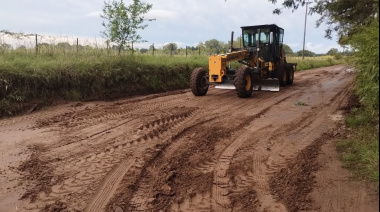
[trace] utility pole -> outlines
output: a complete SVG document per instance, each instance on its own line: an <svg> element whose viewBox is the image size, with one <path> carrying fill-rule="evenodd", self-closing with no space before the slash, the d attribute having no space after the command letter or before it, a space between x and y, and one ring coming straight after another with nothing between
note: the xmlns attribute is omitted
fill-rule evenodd
<svg viewBox="0 0 380 212"><path fill-rule="evenodd" d="M302 60L304 60L305 56L305 49L306 35L307 19L308 9L308 5L313 2L306 2L306 9L305 18L304 33L303 45Z"/></svg>
<svg viewBox="0 0 380 212"><path fill-rule="evenodd" d="M39 35L35 34L35 52L37 56L38 54L38 36Z"/></svg>

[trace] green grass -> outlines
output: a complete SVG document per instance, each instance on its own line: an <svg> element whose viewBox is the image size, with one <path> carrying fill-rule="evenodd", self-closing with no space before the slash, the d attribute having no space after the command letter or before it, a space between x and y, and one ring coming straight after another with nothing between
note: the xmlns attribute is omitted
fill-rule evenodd
<svg viewBox="0 0 380 212"><path fill-rule="evenodd" d="M313 58L305 58L305 60L301 60L303 59L299 57L293 58L291 57L286 60L290 63L297 63L297 71L301 71L306 70L323 67L331 66L340 64L344 64L346 62L343 60L337 60L330 56L323 56L319 57L316 57L319 59Z"/></svg>
<svg viewBox="0 0 380 212"><path fill-rule="evenodd" d="M95 49L83 51L60 51L52 49L40 52L37 56L32 50L13 50L0 52L0 117L13 116L32 107L36 104L43 106L49 105L56 101L74 101L107 100L134 95L156 93L189 87L189 79L192 71L197 67L208 67L208 56L180 56L128 54L118 55L103 49ZM322 60L311 60L307 62L310 68L333 65L329 58Z"/></svg>
<svg viewBox="0 0 380 212"><path fill-rule="evenodd" d="M351 137L341 141L337 144L337 148L341 153L341 158L344 163L345 167L351 170L357 178L364 179L375 184L379 190L379 119L375 117L370 113L362 108L354 111L351 115L346 118L346 124L350 129L351 133Z"/></svg>
<svg viewBox="0 0 380 212"><path fill-rule="evenodd" d="M357 177L373 182L377 185L377 189L379 189L379 50L379 18L373 20L372 24L368 26L364 26L348 40L353 50L353 56L349 62L357 69L357 75L355 83L355 92L362 107L353 111L352 115L347 118L346 123L351 129L352 135L350 138L343 141L338 144L338 148L342 151L342 158L346 166L352 170Z"/></svg>
<svg viewBox="0 0 380 212"><path fill-rule="evenodd" d="M70 54L62 55L45 55L22 54L16 52L8 54L0 55L0 81L7 86L6 92L3 85L0 91L0 117L16 115L21 111L31 106L27 103L34 102L43 105L48 105L57 100L75 101L100 100L105 100L140 94L155 93L185 88L188 87L190 74L195 67L204 66L208 63L207 58L195 57L191 57L143 56L95 54L83 55Z"/></svg>

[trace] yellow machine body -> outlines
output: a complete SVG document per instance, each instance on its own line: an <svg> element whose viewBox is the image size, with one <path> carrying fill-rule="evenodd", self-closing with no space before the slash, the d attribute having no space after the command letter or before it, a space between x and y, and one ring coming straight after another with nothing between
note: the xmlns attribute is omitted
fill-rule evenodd
<svg viewBox="0 0 380 212"><path fill-rule="evenodd" d="M272 25L261 25L242 27L242 31L241 44L240 48L233 48L234 38L233 40L234 32L232 32L229 53L209 56L209 69L202 68L198 68L193 71L190 81L190 86L192 91L195 96L201 96L206 95L211 84L215 85L214 88L221 89L227 89L236 90L237 94L240 98L249 98L254 90L263 91L280 91L280 86L293 85L294 73L297 64L293 63L287 63L283 47L284 30L273 23ZM232 68L230 63L237 62L243 65L238 68Z"/></svg>
<svg viewBox="0 0 380 212"><path fill-rule="evenodd" d="M249 51L247 50L240 50L242 51L237 51L225 54L218 55L214 55L209 57L209 82L219 83L223 82L223 76L226 74L227 70L227 64L231 62L235 62L237 61L244 60L249 57ZM260 58L257 60L257 56L253 56L252 60L248 61L249 65L259 67L261 70L261 77L265 77L269 74L268 71L270 72L274 71L274 63L272 62L266 62ZM257 62L258 61L259 64L256 64Z"/></svg>
<svg viewBox="0 0 380 212"><path fill-rule="evenodd" d="M226 73L227 63L242 60L248 57L250 53L246 50L241 50L243 51L238 51L230 53L219 55L214 55L209 57L209 81L212 82L222 82L222 78Z"/></svg>

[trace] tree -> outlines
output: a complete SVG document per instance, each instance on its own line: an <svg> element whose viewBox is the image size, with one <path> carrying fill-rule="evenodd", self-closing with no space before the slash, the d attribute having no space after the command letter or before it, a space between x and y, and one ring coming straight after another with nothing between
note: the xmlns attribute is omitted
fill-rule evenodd
<svg viewBox="0 0 380 212"><path fill-rule="evenodd" d="M285 54L289 55L294 54L294 53L290 46L289 46L285 44L283 44L283 49L285 53Z"/></svg>
<svg viewBox="0 0 380 212"><path fill-rule="evenodd" d="M304 56L307 57L313 57L317 55L313 52L308 50L307 50L304 51ZM297 56L302 56L303 54L303 50L301 50L297 52Z"/></svg>
<svg viewBox="0 0 380 212"><path fill-rule="evenodd" d="M331 48L327 53L327 55L335 56L336 55L339 53L339 50L335 48Z"/></svg>
<svg viewBox="0 0 380 212"><path fill-rule="evenodd" d="M155 50L155 46L154 45L150 45L149 50L150 51L154 51Z"/></svg>
<svg viewBox="0 0 380 212"><path fill-rule="evenodd" d="M140 53L143 54L147 53L149 50L145 48L141 48L143 49L140 49Z"/></svg>
<svg viewBox="0 0 380 212"><path fill-rule="evenodd" d="M353 34L359 32L361 26L369 26L374 19L379 19L378 11L379 11L379 0L315 0L316 4L310 8L310 14L316 13L322 16L317 22L317 26L319 26L323 23L325 23L329 26L326 30L326 37L332 39L332 32L337 32L339 37L339 44L346 44ZM309 0L285 0L282 4L284 8L295 10L301 6L305 6ZM273 12L276 14L280 14L283 9L277 9ZM273 3L277 3L277 0L267 0Z"/></svg>
<svg viewBox="0 0 380 212"><path fill-rule="evenodd" d="M13 47L9 44L5 43L1 44L0 45L0 50L11 50L12 48Z"/></svg>
<svg viewBox="0 0 380 212"><path fill-rule="evenodd" d="M222 52L222 51L226 52L227 51L226 47L227 48L225 44L222 42L215 39L210 40L206 41L204 45L205 45L206 48L213 52L218 54Z"/></svg>
<svg viewBox="0 0 380 212"><path fill-rule="evenodd" d="M171 43L164 45L163 48L164 53L168 54L171 53L175 53L178 49L178 45L175 43Z"/></svg>
<svg viewBox="0 0 380 212"><path fill-rule="evenodd" d="M233 47L236 48L241 48L243 44L242 41L242 37L240 36L236 38L237 39L233 41ZM228 44L228 48L229 48L231 43L229 40Z"/></svg>
<svg viewBox="0 0 380 212"><path fill-rule="evenodd" d="M358 70L358 75L356 83L356 91L361 97L361 102L373 113L374 117L377 117L377 122L378 124L379 106L379 39L379 21L374 21L369 27L363 27L361 31L353 36L350 42L355 60L352 60Z"/></svg>
<svg viewBox="0 0 380 212"><path fill-rule="evenodd" d="M148 25L143 22L147 20L142 16L147 13L151 9L153 5L151 4L144 3L139 0L133 0L133 4L126 6L123 0L117 1L113 0L112 2L105 2L103 9L103 13L101 17L107 20L101 24L107 29L101 33L111 42L118 44L119 48L119 54L125 45L129 42L138 42L143 38L136 33L138 29L144 30ZM152 21L155 19L148 19L148 21Z"/></svg>
<svg viewBox="0 0 380 212"><path fill-rule="evenodd" d="M71 47L71 45L67 42L61 42L57 44L57 47L62 50L70 49Z"/></svg>

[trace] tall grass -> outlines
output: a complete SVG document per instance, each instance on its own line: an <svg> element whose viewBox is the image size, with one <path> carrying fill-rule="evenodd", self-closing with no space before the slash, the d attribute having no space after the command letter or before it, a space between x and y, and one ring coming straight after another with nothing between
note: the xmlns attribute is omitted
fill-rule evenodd
<svg viewBox="0 0 380 212"><path fill-rule="evenodd" d="M379 188L379 131L378 124L373 118L370 112L362 108L360 109L355 109L346 119L346 124L352 131L352 135L350 138L340 141L337 145L337 149L341 152L341 156L346 168L352 170L356 177L375 183L378 190Z"/></svg>
<svg viewBox="0 0 380 212"><path fill-rule="evenodd" d="M337 60L332 57L327 56L323 56L318 59L317 59L314 57L310 58L306 57L305 60L302 60L302 58L297 58L291 57L286 60L290 63L297 63L297 69L298 71L307 70L315 68L325 67L335 65L342 64L346 62L342 59L343 60Z"/></svg>
<svg viewBox="0 0 380 212"><path fill-rule="evenodd" d="M379 20L375 20L371 26L362 28L359 33L354 35L350 42L354 50L354 57L351 62L355 66L358 73L357 77L355 90L362 106L359 110L355 107L346 121L347 125L352 129L352 137L339 143L338 146L342 153L342 158L346 166L352 170L359 177L375 183L379 190Z"/></svg>
<svg viewBox="0 0 380 212"><path fill-rule="evenodd" d="M207 58L195 57L181 57L143 56L136 56L128 55L116 56L112 54L88 54L84 55L76 54L41 54L37 55L29 54L25 54L15 51L0 56L0 80L2 84L0 92L0 116L11 116L28 107L29 102L47 105L56 100L104 100L139 94L153 93L184 88L188 87L189 76L195 67L206 66L207 62Z"/></svg>

